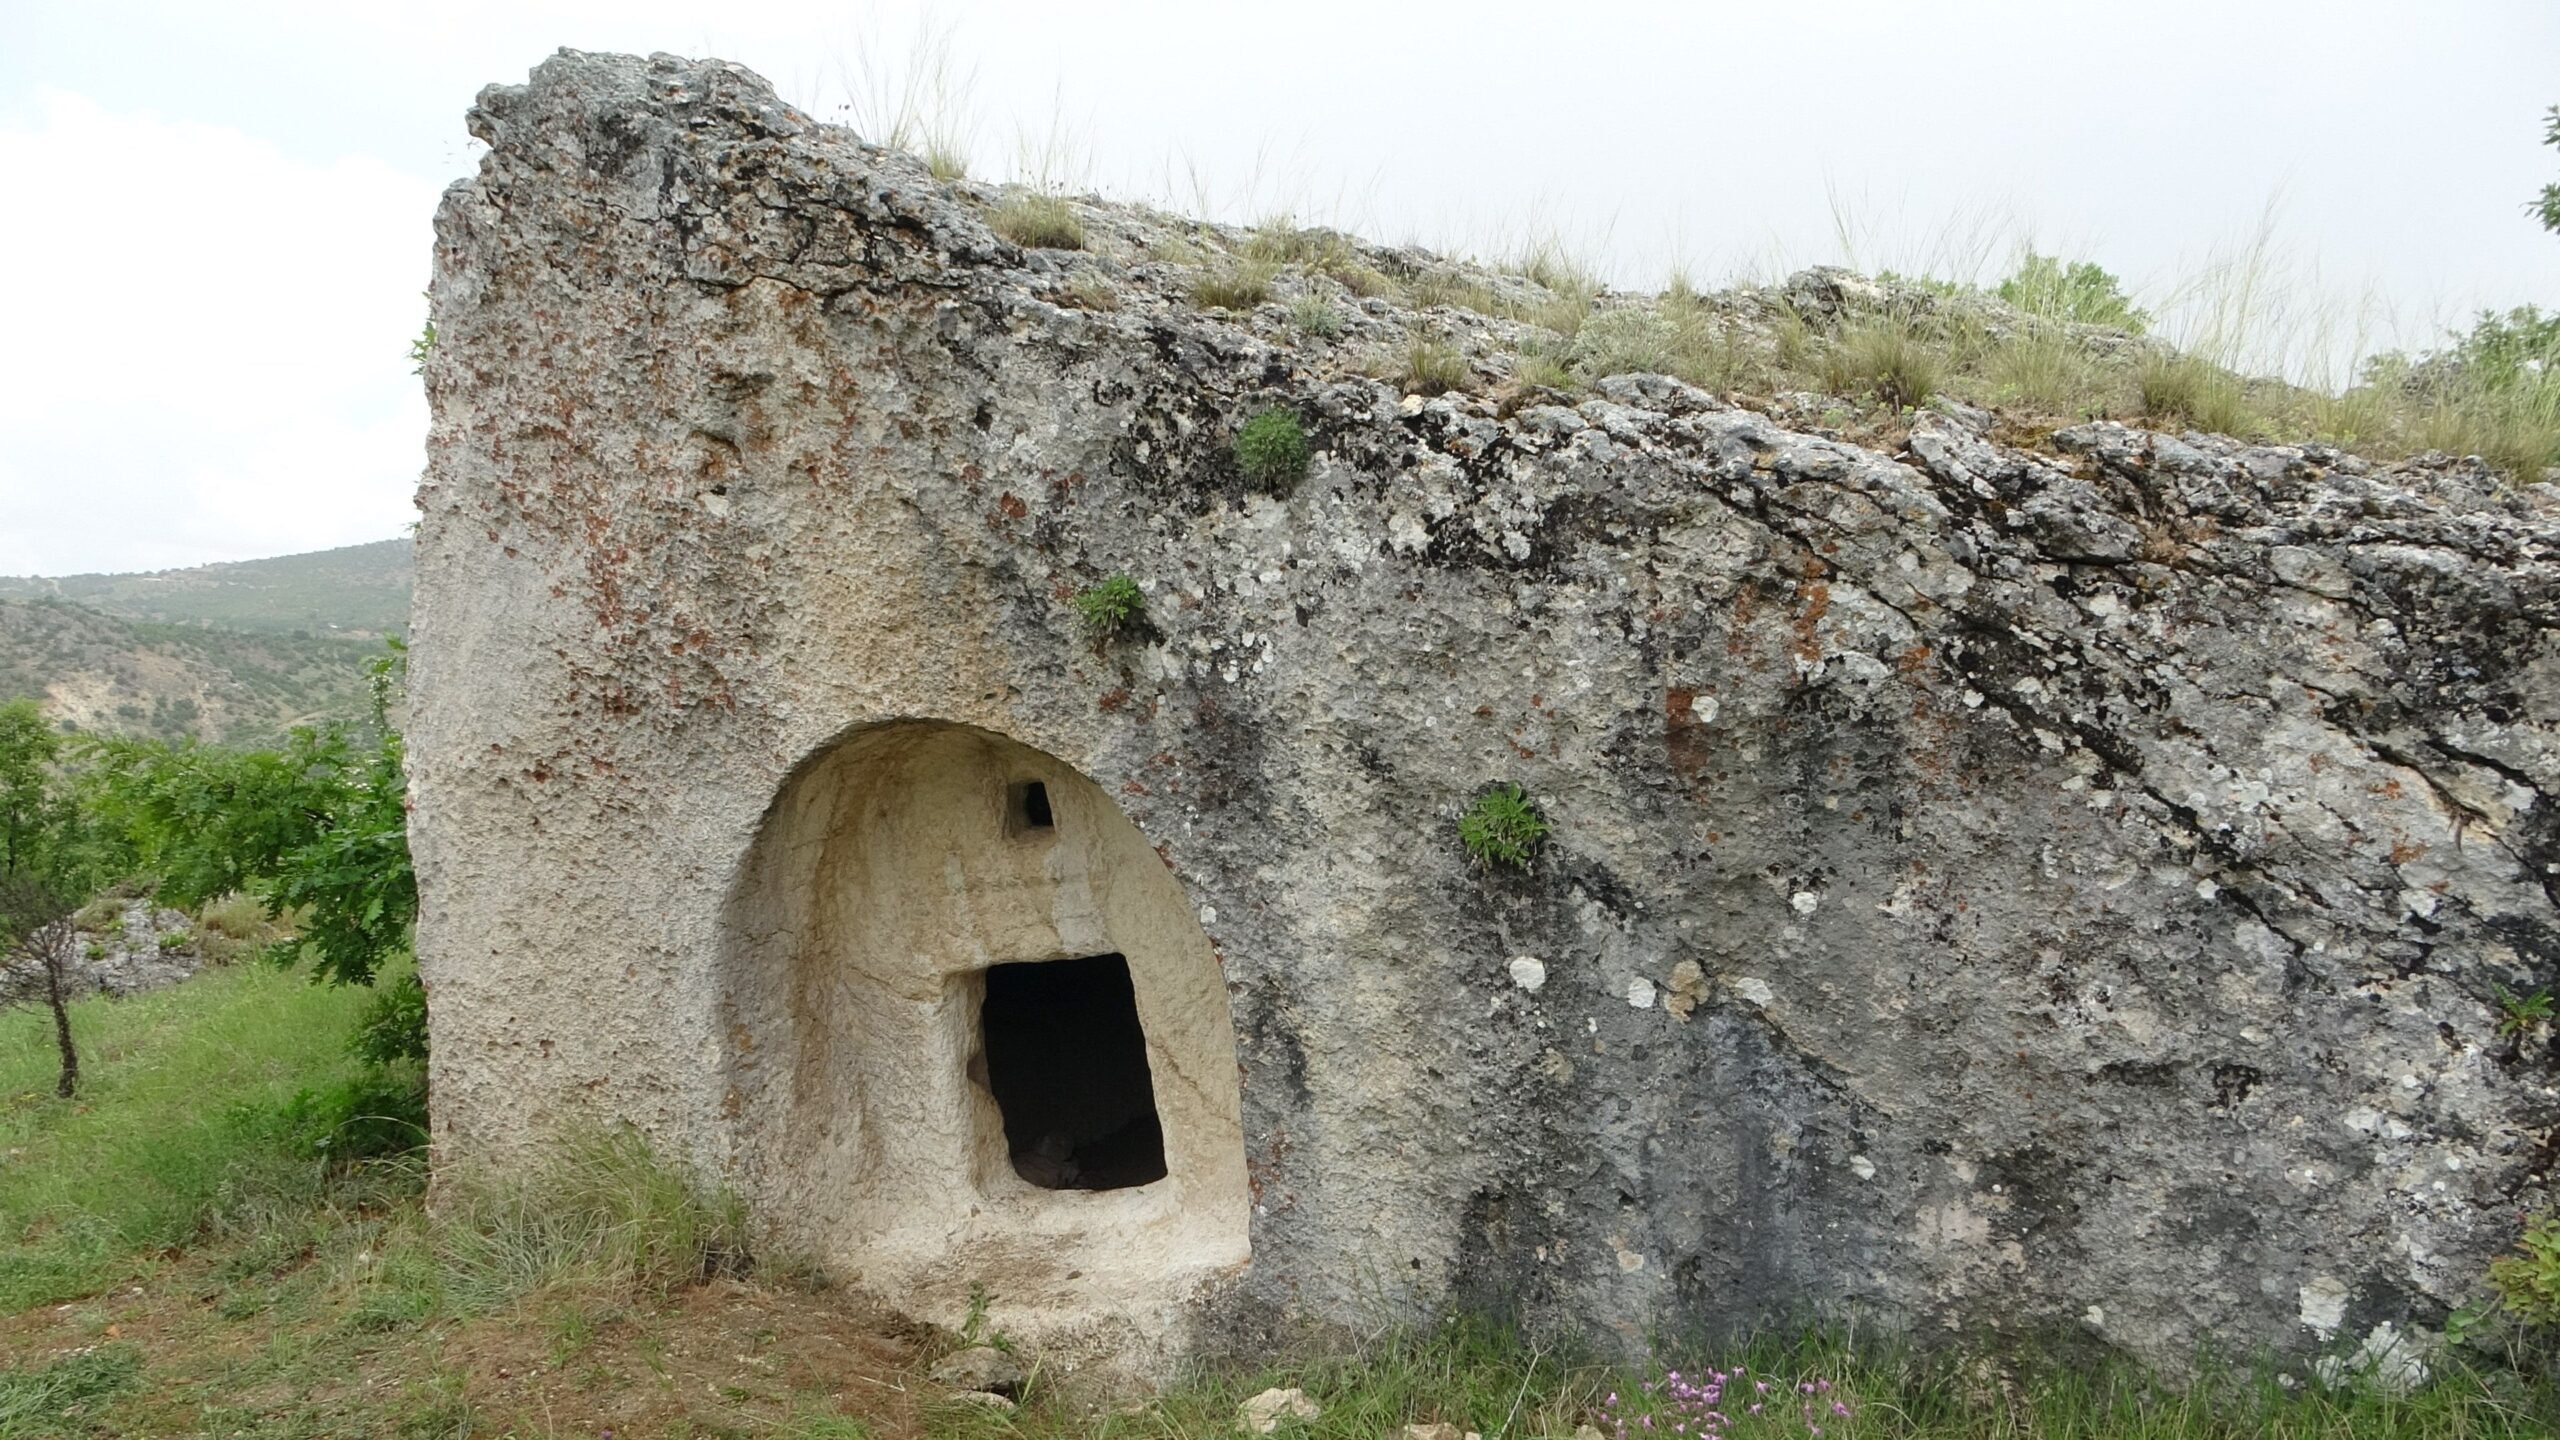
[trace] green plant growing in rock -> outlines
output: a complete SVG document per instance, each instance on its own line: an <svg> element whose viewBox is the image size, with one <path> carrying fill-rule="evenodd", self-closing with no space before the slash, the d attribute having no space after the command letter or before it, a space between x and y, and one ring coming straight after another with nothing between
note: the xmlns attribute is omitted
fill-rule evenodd
<svg viewBox="0 0 2560 1440"><path fill-rule="evenodd" d="M2499 1304L2520 1323L2531 1329L2560 1328L2560 1212L2545 1212L2528 1221L2516 1250L2491 1262L2488 1275Z"/></svg>
<svg viewBox="0 0 2560 1440"><path fill-rule="evenodd" d="M2552 992L2547 989L2524 995L2511 994L2501 987L2498 992L2500 1016L2496 1032L2502 1036L2520 1036L2552 1018L2555 1006Z"/></svg>
<svg viewBox="0 0 2560 1440"><path fill-rule="evenodd" d="M1005 239L1024 247L1079 250L1085 248L1086 236L1081 220L1064 198L1053 194L1025 194L1005 203L994 215L991 226Z"/></svg>
<svg viewBox="0 0 2560 1440"><path fill-rule="evenodd" d="M1283 486L1304 478L1310 461L1309 441L1297 416L1287 409L1276 407L1262 411L1246 422L1239 430L1233 442L1233 450L1241 471L1253 482L1267 486Z"/></svg>
<svg viewBox="0 0 2560 1440"><path fill-rule="evenodd" d="M424 321L420 333L410 342L409 349L413 375L423 375L424 368L434 349L437 339L437 328L433 319Z"/></svg>
<svg viewBox="0 0 2560 1440"><path fill-rule="evenodd" d="M1145 609L1144 595L1136 581L1125 574L1115 574L1076 593L1072 600L1088 634L1099 643L1133 633L1144 623Z"/></svg>
<svg viewBox="0 0 2560 1440"><path fill-rule="evenodd" d="M1529 801L1523 788L1516 784L1495 785L1478 796L1456 822L1461 844L1480 866L1490 869L1498 864L1526 870L1536 850L1551 828Z"/></svg>

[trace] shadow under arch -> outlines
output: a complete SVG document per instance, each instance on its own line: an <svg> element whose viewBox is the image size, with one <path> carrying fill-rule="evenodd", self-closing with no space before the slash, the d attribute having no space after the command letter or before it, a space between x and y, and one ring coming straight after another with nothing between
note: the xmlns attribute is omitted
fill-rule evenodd
<svg viewBox="0 0 2560 1440"><path fill-rule="evenodd" d="M925 1315L960 1308L980 1285L1021 1309L1061 1316L1159 1306L1245 1263L1249 1220L1235 1039L1219 962L1179 882L1110 796L1068 763L990 731L945 721L895 720L846 731L791 772L766 814L726 903L721 971L723 1098L738 1189L775 1236L836 1274Z"/></svg>

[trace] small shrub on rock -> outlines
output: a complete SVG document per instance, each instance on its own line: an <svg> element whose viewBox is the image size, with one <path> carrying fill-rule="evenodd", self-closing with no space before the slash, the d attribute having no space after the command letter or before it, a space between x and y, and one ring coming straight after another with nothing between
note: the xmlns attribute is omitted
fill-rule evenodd
<svg viewBox="0 0 2560 1440"><path fill-rule="evenodd" d="M1125 574L1116 574L1076 593L1073 602L1089 635L1098 642L1134 632L1144 621L1144 595L1135 581Z"/></svg>
<svg viewBox="0 0 2560 1440"><path fill-rule="evenodd" d="M1480 866L1488 868L1501 864L1526 870L1540 842L1550 833L1550 825L1539 815L1520 786L1509 783L1482 792L1458 821L1459 841Z"/></svg>
<svg viewBox="0 0 2560 1440"><path fill-rule="evenodd" d="M1271 408L1256 415L1239 430L1232 447L1242 472L1255 483L1275 487L1293 483L1306 475L1310 457L1309 443L1297 416L1285 408Z"/></svg>
<svg viewBox="0 0 2560 1440"><path fill-rule="evenodd" d="M2125 295L2116 276L2092 262L2064 264L2059 258L2028 253L2016 271L1996 287L1999 298L2030 314L2084 324L2109 327L2138 335L2144 333L2150 318Z"/></svg>
<svg viewBox="0 0 2560 1440"><path fill-rule="evenodd" d="M1291 308L1291 320L1301 332L1314 338L1330 338L1339 334L1343 327L1341 315L1329 304L1319 298L1310 296L1295 302Z"/></svg>

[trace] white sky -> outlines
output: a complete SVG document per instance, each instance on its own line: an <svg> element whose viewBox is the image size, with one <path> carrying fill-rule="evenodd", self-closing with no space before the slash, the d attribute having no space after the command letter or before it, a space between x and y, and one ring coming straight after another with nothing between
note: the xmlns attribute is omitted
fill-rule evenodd
<svg viewBox="0 0 2560 1440"><path fill-rule="evenodd" d="M1076 4L531 3L332 4L0 0L0 524L0 574L142 569L382 539L407 525L426 416L404 351L421 318L436 194L475 162L460 117L481 84L516 81L555 46L722 55L762 71L802 106L830 115L865 66L894 75L939 32L972 115L973 173L1004 177L1044 149L1081 185L1247 221L1285 210L1389 240L1492 253L1558 237L1622 285L1656 287L1676 262L1702 282L1826 261L1997 278L2023 240L2109 265L2158 305L2262 232L2291 317L2264 330L2271 360L2338 364L2356 347L2420 343L2479 305L2560 304L2560 245L2521 210L2560 163L2539 141L2543 108L2560 101L2560 5L2547 0L2152 0L2145 4L1762 0L1650 4Z"/></svg>

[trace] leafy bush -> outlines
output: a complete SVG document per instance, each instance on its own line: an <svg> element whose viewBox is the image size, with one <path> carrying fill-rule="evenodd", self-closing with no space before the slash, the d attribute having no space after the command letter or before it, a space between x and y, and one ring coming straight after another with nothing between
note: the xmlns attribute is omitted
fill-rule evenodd
<svg viewBox="0 0 2560 1440"><path fill-rule="evenodd" d="M1135 580L1124 574L1115 574L1076 593L1072 602L1079 613L1088 633L1098 641L1132 633L1144 623L1145 609L1144 595Z"/></svg>
<svg viewBox="0 0 2560 1440"><path fill-rule="evenodd" d="M1080 219L1066 200L1059 196L1033 193L1019 196L998 208L991 225L1002 238L1027 248L1083 249L1087 239Z"/></svg>
<svg viewBox="0 0 2560 1440"><path fill-rule="evenodd" d="M377 978L373 996L358 1021L350 1051L369 1065L388 1066L401 1061L424 1061L428 1054L427 1006L422 984L414 973Z"/></svg>
<svg viewBox="0 0 2560 1440"><path fill-rule="evenodd" d="M2411 376L2417 389L2448 388L2452 381L2475 393L2507 393L2560 381L2560 310L2547 314L2528 304L2501 313L2482 311L2469 332L2456 335L2450 345L2429 355Z"/></svg>
<svg viewBox="0 0 2560 1440"><path fill-rule="evenodd" d="M2150 318L2125 295L2117 277L2092 262L2063 263L2059 258L2028 253L2015 272L1996 287L1999 298L2032 315L2121 330L2137 335L2145 332Z"/></svg>
<svg viewBox="0 0 2560 1440"><path fill-rule="evenodd" d="M2528 211L2547 230L2560 234L2560 183L2549 183L2542 188L2535 200L2528 205ZM2560 149L2560 106L2553 106L2546 112L2546 128L2542 144Z"/></svg>
<svg viewBox="0 0 2560 1440"><path fill-rule="evenodd" d="M1307 473L1311 450L1303 428L1295 414L1284 408L1271 408L1256 415L1240 428L1233 443L1234 454L1242 471L1254 483L1277 488L1296 482Z"/></svg>
<svg viewBox="0 0 2560 1440"><path fill-rule="evenodd" d="M1540 842L1550 833L1550 827L1529 802L1521 786L1512 784L1496 786L1480 794L1458 820L1458 834L1463 847L1481 865L1489 868L1497 864L1526 869Z"/></svg>

